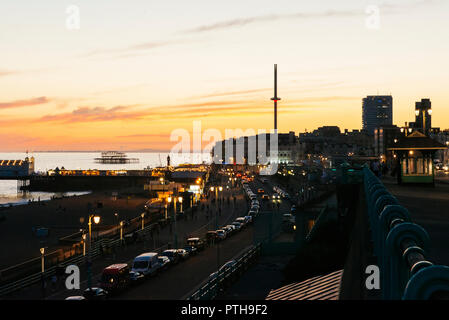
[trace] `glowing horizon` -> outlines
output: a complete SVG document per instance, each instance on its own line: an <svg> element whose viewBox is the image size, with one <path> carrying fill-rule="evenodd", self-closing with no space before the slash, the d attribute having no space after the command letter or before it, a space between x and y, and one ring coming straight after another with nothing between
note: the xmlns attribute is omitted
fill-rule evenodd
<svg viewBox="0 0 449 320"><path fill-rule="evenodd" d="M401 125L414 120L414 103L426 97L432 100L433 127L449 128L449 95L446 91L449 44L436 36L449 26L446 15L449 3L437 0L367 1L348 0L339 3L338 7L330 0L319 3L282 1L258 1L215 3L208 1L165 3L141 1L126 4L119 1L78 1L80 28L72 31L66 27L69 3L50 0L30 3L21 0L11 3L1 3L0 7L5 14L2 18L2 60L0 64L0 152L41 151L155 150L168 152L175 143L168 140L172 131L180 127L191 132L193 120L201 120L203 129L216 128L224 133L225 129L271 129L273 124L273 64L278 64L278 94L282 99L278 104L278 131L299 133L327 125L337 125L342 130L361 129L362 99L368 95L387 94L393 95L393 124ZM365 25L367 5L377 5L380 10L380 29L372 30Z"/></svg>

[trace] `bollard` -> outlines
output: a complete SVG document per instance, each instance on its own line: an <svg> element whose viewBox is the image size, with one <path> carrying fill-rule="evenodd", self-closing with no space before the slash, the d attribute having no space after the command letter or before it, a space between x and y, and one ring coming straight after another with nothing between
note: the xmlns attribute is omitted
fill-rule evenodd
<svg viewBox="0 0 449 320"><path fill-rule="evenodd" d="M437 265L439 266L429 266L420 270L413 275L408 282L402 299L405 300L420 300L443 299L449 299L449 267Z"/></svg>
<svg viewBox="0 0 449 320"><path fill-rule="evenodd" d="M385 250L385 264L383 270L385 282L382 293L384 299L393 300L401 299L403 291L409 278L410 269L405 260L403 254L408 248L403 249L403 245L408 242L415 243L415 246L420 247L424 252L428 249L429 237L426 231L420 226L416 224L408 222L404 222L395 226L390 230L386 239Z"/></svg>

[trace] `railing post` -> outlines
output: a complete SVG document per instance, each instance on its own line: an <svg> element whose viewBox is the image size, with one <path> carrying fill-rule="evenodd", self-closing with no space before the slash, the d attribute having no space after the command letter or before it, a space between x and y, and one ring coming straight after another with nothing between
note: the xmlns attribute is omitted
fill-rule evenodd
<svg viewBox="0 0 449 320"><path fill-rule="evenodd" d="M384 299L393 300L397 300L401 299L403 291L409 278L409 269L406 265L403 258L403 251L400 244L405 240L412 240L421 248L425 251L428 249L429 237L426 231L420 226L416 224L408 222L404 222L397 225L392 228L389 233L386 240L386 250L384 274L386 287L382 287L382 294Z"/></svg>
<svg viewBox="0 0 449 320"><path fill-rule="evenodd" d="M445 299L449 299L449 267L437 265L439 266L430 266L420 270L409 279L402 300L421 300L438 299L440 298Z"/></svg>
<svg viewBox="0 0 449 320"><path fill-rule="evenodd" d="M388 283L389 279L386 275L388 271L388 266L387 262L389 255L386 248L386 239L390 230L394 227L392 224L397 218L397 221L409 222L411 221L409 213L407 209L402 206L398 205L387 205L380 214L379 219L379 234L378 261L380 265L381 275L381 280L382 288L385 289L388 287Z"/></svg>

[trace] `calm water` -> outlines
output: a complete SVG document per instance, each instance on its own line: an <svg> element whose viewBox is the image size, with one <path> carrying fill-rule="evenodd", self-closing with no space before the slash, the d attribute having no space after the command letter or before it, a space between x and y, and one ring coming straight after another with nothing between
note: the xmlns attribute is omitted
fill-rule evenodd
<svg viewBox="0 0 449 320"><path fill-rule="evenodd" d="M35 160L35 172L46 172L47 170L64 167L66 169L97 169L101 170L112 169L117 170L124 169L133 170L143 169L149 166L152 168L159 166L165 166L167 162L167 157L168 153L127 153L128 158L138 158L140 163L124 164L99 164L94 162L94 158L102 156L100 153L80 152L72 152L68 153L60 152L36 153L30 153L29 157L34 156ZM54 195L58 196L63 194L59 194L44 192L32 192L23 197L17 194L17 181L0 180L0 205L12 203L15 204L26 203L30 199L35 199L48 200ZM209 154L204 154L197 153L185 156L174 154L170 154L171 160L171 165L175 166L184 163L192 163L196 164L204 162L208 163L212 160ZM0 160L22 160L26 157L26 153L0 153ZM68 192L64 195L82 194L80 192Z"/></svg>

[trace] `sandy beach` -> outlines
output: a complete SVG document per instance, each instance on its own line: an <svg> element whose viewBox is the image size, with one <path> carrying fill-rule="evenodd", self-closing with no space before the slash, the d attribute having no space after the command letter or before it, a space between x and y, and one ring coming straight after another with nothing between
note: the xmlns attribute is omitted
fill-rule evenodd
<svg viewBox="0 0 449 320"><path fill-rule="evenodd" d="M77 232L81 228L87 228L87 221L88 213L94 213L101 216L101 226L116 225L119 221L133 218L140 215L148 198L140 196L121 196L114 198L110 192L96 192L91 194L47 201L36 202L26 205L22 205L9 208L0 212L6 219L0 222L0 270L5 268L40 256L40 247L48 247L47 253L59 248L58 238ZM49 228L49 237L40 239L32 233L32 227L44 227ZM114 214L118 212L118 219Z"/></svg>

